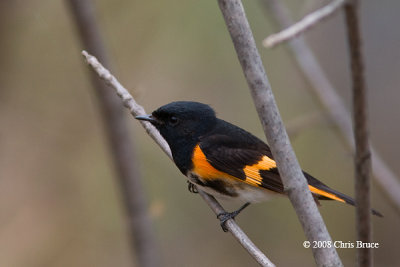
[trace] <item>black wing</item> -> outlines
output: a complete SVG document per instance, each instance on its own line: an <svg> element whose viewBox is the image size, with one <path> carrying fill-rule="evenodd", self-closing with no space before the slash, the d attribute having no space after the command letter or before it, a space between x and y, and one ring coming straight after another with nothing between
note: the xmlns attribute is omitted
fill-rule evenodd
<svg viewBox="0 0 400 267"><path fill-rule="evenodd" d="M256 186L271 190L280 193L284 193L284 188L269 147L262 141L256 137L242 129L226 122L221 120L218 126L214 131L200 139L200 147L210 164L218 170L229 174L237 178L250 185Z"/></svg>

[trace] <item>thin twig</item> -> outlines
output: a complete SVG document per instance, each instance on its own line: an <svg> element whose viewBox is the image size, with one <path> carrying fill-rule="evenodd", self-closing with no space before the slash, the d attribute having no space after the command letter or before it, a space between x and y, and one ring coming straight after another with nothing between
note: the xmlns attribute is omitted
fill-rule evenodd
<svg viewBox="0 0 400 267"><path fill-rule="evenodd" d="M302 19L298 22L285 29L278 33L271 35L263 40L263 45L268 48L271 48L281 43L289 40L295 37L308 30L314 26L318 24L323 20L334 14L340 7L342 7L346 0L334 0L322 8L321 8L307 15Z"/></svg>
<svg viewBox="0 0 400 267"><path fill-rule="evenodd" d="M347 37L349 46L352 78L353 96L353 112L355 148L355 189L356 211L356 222L357 240L367 243L372 242L371 203L370 195L371 165L371 156L369 146L369 136L367 100L367 92L364 74L364 68L360 30L360 24L358 12L359 8L358 1L351 1L345 5L345 12L347 33ZM357 251L357 266L364 267L372 266L372 248L359 248Z"/></svg>
<svg viewBox="0 0 400 267"><path fill-rule="evenodd" d="M131 133L129 132L123 110L119 100L96 75L90 72L92 84L98 98L99 108L102 112L105 130L107 135L120 189L127 218L127 223L132 249L132 255L136 256L138 265L145 267L153 267L160 266L158 247L152 226L152 222L148 213L148 207L142 184L133 142ZM70 10L78 29L79 35L84 46L99 57L109 66L110 64L101 34L96 21L94 7L91 1L87 0L69 0L65 2L69 5Z"/></svg>
<svg viewBox="0 0 400 267"><path fill-rule="evenodd" d="M229 220L226 222L226 226L235 238L248 252L261 266L274 266L258 248L254 244L249 238L242 238L247 237L243 230L238 226L234 220ZM198 189L200 195L210 207L216 215L223 213L224 211L223 207L216 201L214 197Z"/></svg>
<svg viewBox="0 0 400 267"><path fill-rule="evenodd" d="M307 237L311 244L315 241L330 241L331 239L313 198L308 188L307 183L291 146L277 107L271 88L260 57L248 22L242 4L240 0L219 0L218 2L230 34L245 76L247 81L266 136L279 170L285 189L301 223ZM316 262L318 266L342 266L341 261L334 247L321 249L313 247L312 251Z"/></svg>
<svg viewBox="0 0 400 267"><path fill-rule="evenodd" d="M143 107L136 103L132 96L118 81L111 73L100 64L96 58L90 55L85 51L82 52L87 62L103 80L113 88L121 98L126 108L128 108L134 117L146 114ZM226 227L238 241L261 266L275 266L252 242L236 223L233 219L229 219L226 223ZM171 160L172 156L168 144L160 134L156 128L146 121L140 121L142 125L153 139L162 149ZM201 196L214 212L215 214L219 214L225 211L219 203L215 199L215 198L199 190L198 190Z"/></svg>
<svg viewBox="0 0 400 267"><path fill-rule="evenodd" d="M353 150L355 149L351 119L351 117L346 107L335 89L328 79L323 69L302 36L297 37L289 42L289 47L300 69L311 85L312 93L315 94L321 105L327 112L331 121L335 124L338 129L343 141ZM390 168L374 148L371 143L372 168L373 176L380 188L384 193L383 195L399 215L400 213L400 184L399 180ZM281 1L275 0L262 0L262 4L269 10L269 14L275 19L281 28L287 27L293 23L288 10Z"/></svg>

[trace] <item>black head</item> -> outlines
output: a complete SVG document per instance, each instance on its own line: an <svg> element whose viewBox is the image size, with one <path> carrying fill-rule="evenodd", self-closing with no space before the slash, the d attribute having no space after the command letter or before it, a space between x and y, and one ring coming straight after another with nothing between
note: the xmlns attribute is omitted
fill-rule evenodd
<svg viewBox="0 0 400 267"><path fill-rule="evenodd" d="M178 146L182 144L182 142L197 142L198 138L211 130L217 121L214 110L208 105L196 102L184 101L179 101L170 103L159 108L150 115L136 117L137 119L151 122L159 131L169 144L172 150L174 150L174 146Z"/></svg>

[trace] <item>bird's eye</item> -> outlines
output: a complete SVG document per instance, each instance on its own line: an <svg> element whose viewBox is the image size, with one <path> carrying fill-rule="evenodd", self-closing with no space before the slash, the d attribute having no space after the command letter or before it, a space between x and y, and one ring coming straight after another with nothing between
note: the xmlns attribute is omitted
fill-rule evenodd
<svg viewBox="0 0 400 267"><path fill-rule="evenodd" d="M172 115L169 119L170 124L173 126L175 126L178 122L179 121L177 117L173 116Z"/></svg>

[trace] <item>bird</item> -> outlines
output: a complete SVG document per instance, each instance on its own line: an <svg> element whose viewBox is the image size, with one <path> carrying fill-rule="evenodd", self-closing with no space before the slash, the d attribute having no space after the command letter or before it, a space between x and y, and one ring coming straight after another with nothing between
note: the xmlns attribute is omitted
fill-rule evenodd
<svg viewBox="0 0 400 267"><path fill-rule="evenodd" d="M175 101L160 107L148 115L136 116L136 119L150 122L167 142L171 150L173 160L178 168L187 178L189 191L197 193L199 189L219 199L234 200L244 203L239 209L232 212L225 212L218 215L222 229L227 232L225 223L228 219L235 218L241 211L252 203L266 201L277 195L287 196L275 161L269 146L263 141L247 131L222 119L217 118L215 112L209 105L191 101ZM319 204L319 200L333 200L355 206L354 199L338 191L333 189L304 171L303 172L310 190L317 204ZM372 214L381 217L382 213L372 209Z"/></svg>

